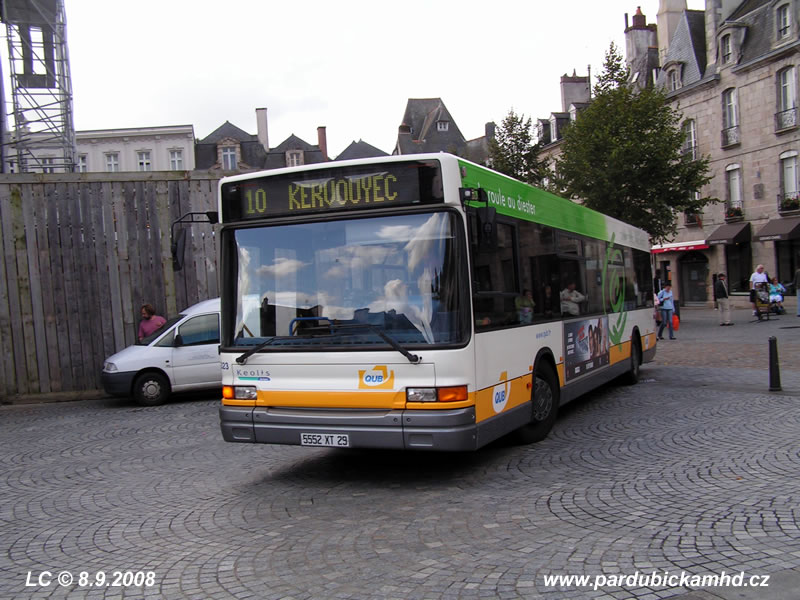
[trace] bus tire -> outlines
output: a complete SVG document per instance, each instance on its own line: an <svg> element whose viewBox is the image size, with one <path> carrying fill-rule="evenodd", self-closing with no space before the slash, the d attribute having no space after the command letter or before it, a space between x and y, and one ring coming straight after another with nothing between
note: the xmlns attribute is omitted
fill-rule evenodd
<svg viewBox="0 0 800 600"><path fill-rule="evenodd" d="M550 365L545 363L538 366L534 378L534 383L532 397L532 414L531 421L517 430L515 436L519 443L528 444L539 442L546 437L554 425L556 420L559 406L559 391L558 378Z"/></svg>
<svg viewBox="0 0 800 600"><path fill-rule="evenodd" d="M170 395L170 386L169 381L163 374L156 372L145 372L137 377L134 383L133 390L133 396L136 402L143 406L155 406L163 404Z"/></svg>
<svg viewBox="0 0 800 600"><path fill-rule="evenodd" d="M641 355L641 343L637 334L631 341L631 348L630 369L623 377L624 383L628 385L634 385L638 383L640 379Z"/></svg>

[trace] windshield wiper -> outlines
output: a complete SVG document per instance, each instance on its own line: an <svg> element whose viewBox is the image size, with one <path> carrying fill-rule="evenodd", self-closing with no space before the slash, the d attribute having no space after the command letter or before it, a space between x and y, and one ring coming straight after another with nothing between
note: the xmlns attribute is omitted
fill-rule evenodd
<svg viewBox="0 0 800 600"><path fill-rule="evenodd" d="M274 336L262 343L254 346L246 351L235 359L238 364L245 364L248 358L274 342L279 336Z"/></svg>
<svg viewBox="0 0 800 600"><path fill-rule="evenodd" d="M390 336L377 326L367 323L345 324L337 324L333 323L332 328L336 330L359 329L368 329L377 335L394 349L408 359L411 364L419 364L422 360L420 356L409 352L396 340Z"/></svg>
<svg viewBox="0 0 800 600"><path fill-rule="evenodd" d="M422 360L419 355L413 354L404 348L401 344L378 327L368 323L342 324L338 324L325 318L320 318L330 321L330 326L325 328L327 331L324 337L330 337L332 333L337 332L351 330L369 330L374 333L413 364L419 364ZM249 349L235 359L238 364L245 364L248 358L272 343L277 340L285 340L298 339L298 336L291 335L289 336L275 336ZM319 334L308 332L307 334L299 337L308 339L318 337Z"/></svg>

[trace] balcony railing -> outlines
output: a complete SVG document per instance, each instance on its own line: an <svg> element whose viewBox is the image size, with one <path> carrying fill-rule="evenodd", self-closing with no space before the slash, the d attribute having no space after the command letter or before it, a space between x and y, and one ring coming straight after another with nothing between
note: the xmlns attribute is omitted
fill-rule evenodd
<svg viewBox="0 0 800 600"><path fill-rule="evenodd" d="M798 124L798 108L791 108L775 114L775 124L776 132L778 132L795 128Z"/></svg>
<svg viewBox="0 0 800 600"><path fill-rule="evenodd" d="M780 194L777 195L778 210L780 214L800 214L800 195L797 191L792 193Z"/></svg>
<svg viewBox="0 0 800 600"><path fill-rule="evenodd" d="M738 126L734 126L722 130L722 147L727 147L735 145L740 143L740 132Z"/></svg>

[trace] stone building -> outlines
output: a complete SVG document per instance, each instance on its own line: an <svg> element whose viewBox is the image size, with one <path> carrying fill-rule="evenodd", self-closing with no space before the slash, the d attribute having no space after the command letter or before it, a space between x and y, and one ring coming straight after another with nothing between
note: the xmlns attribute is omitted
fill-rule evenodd
<svg viewBox="0 0 800 600"><path fill-rule="evenodd" d="M713 303L713 284L719 272L726 272L731 292L741 295L739 305L746 304L750 275L757 264L764 264L768 273L784 282L791 281L800 263L800 207L797 165L800 140L798 125L798 65L800 58L798 20L799 0L707 0L704 11L687 10L685 0L661 0L658 16L658 47L662 62L657 84L665 88L669 98L682 113L682 126L686 135L685 152L709 157L712 179L700 194L721 199L720 203L708 205L702 213L680 215L678 235L673 243L653 248L663 278L671 279L682 304Z"/></svg>

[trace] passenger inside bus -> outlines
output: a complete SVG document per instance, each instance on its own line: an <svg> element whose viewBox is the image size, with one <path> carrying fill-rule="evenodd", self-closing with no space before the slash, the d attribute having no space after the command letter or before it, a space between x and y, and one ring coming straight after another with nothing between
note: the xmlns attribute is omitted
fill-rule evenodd
<svg viewBox="0 0 800 600"><path fill-rule="evenodd" d="M575 282L573 281L568 283L565 289L561 291L560 297L561 301L561 312L576 316L580 313L580 304L586 300L586 296L577 290Z"/></svg>

